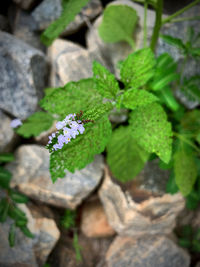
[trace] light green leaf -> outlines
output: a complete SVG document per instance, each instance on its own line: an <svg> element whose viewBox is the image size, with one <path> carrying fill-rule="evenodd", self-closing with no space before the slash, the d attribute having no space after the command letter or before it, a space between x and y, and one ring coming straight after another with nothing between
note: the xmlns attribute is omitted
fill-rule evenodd
<svg viewBox="0 0 200 267"><path fill-rule="evenodd" d="M180 105L176 100L172 92L171 88L167 86L168 87L166 87L159 91L156 91L156 97L157 95L161 103L166 105L167 107L173 111L177 111L179 109Z"/></svg>
<svg viewBox="0 0 200 267"><path fill-rule="evenodd" d="M143 107L151 103L158 101L158 98L154 95L144 90L134 89L130 89L126 91L123 96L123 102L122 102L126 108L133 109L135 109L139 107Z"/></svg>
<svg viewBox="0 0 200 267"><path fill-rule="evenodd" d="M120 5L110 5L104 10L102 23L99 27L99 34L101 38L102 38L104 42L111 43L122 41L126 41L132 46L134 46L133 36L133 32L135 28L138 19L136 11L132 8L126 5Z"/></svg>
<svg viewBox="0 0 200 267"><path fill-rule="evenodd" d="M164 41L170 45L174 46L179 49L183 51L185 50L185 46L182 41L181 39L173 37L169 35L160 35L160 36Z"/></svg>
<svg viewBox="0 0 200 267"><path fill-rule="evenodd" d="M109 72L106 68L99 63L98 62L94 62L93 65L93 69L94 79L96 83L96 88L97 90L103 97L108 98L115 98L119 90L119 86L117 80L116 80L114 75Z"/></svg>
<svg viewBox="0 0 200 267"><path fill-rule="evenodd" d="M167 163L169 162L171 157L172 143L172 133L171 124L167 120L167 116L164 110L158 103L152 103L146 106L138 108L132 112L130 122L131 127L133 136L138 144L150 153L155 153L159 156L161 160Z"/></svg>
<svg viewBox="0 0 200 267"><path fill-rule="evenodd" d="M129 181L139 173L143 168L149 156L149 153L143 150L143 148L138 145L132 136L130 127L120 127L113 132L112 137L107 147L107 161L110 168L114 176L119 180L123 182Z"/></svg>
<svg viewBox="0 0 200 267"><path fill-rule="evenodd" d="M22 137L28 138L32 136L37 136L42 132L47 130L51 127L54 120L54 118L49 114L45 112L37 112L33 114L17 129L17 132L18 134L24 136Z"/></svg>
<svg viewBox="0 0 200 267"><path fill-rule="evenodd" d="M48 94L42 99L40 103L41 107L53 114L57 114L60 115L60 119L64 119L68 114L75 113L79 113L81 109L84 112L93 106L99 105L103 100L103 98L96 89L96 84L93 79L84 79L77 82L73 82L67 83L64 87L60 88L56 88L55 90L48 91Z"/></svg>
<svg viewBox="0 0 200 267"><path fill-rule="evenodd" d="M9 243L10 247L14 247L15 243L15 226L13 223L10 227L9 233L9 237L8 240L9 238Z"/></svg>
<svg viewBox="0 0 200 267"><path fill-rule="evenodd" d="M178 148L174 155L174 168L175 180L177 185L183 196L187 196L192 190L192 189L197 177L197 167L195 161L194 155L186 149L184 145L181 143Z"/></svg>
<svg viewBox="0 0 200 267"><path fill-rule="evenodd" d="M129 55L123 63L122 66L120 73L122 82L125 84L126 88L128 88L132 87L136 89L146 84L149 79L154 75L155 58L153 53L150 48L146 48L137 51Z"/></svg>
<svg viewBox="0 0 200 267"><path fill-rule="evenodd" d="M58 178L63 178L65 175L65 171L67 168L70 172L74 172L77 169L82 169L88 164L92 162L94 158L94 155L103 152L108 141L111 135L111 125L107 117L108 116L104 116L93 123L88 123L85 127L85 132L81 135L80 135L62 148L62 150L55 151L51 154L50 161L50 168L51 176L54 183Z"/></svg>
<svg viewBox="0 0 200 267"><path fill-rule="evenodd" d="M51 45L54 40L64 31L66 27L70 22L74 20L75 15L77 15L81 10L88 2L88 0L63 0L63 6L62 4L63 10L60 17L55 21L42 33L41 37L41 41L47 46Z"/></svg>

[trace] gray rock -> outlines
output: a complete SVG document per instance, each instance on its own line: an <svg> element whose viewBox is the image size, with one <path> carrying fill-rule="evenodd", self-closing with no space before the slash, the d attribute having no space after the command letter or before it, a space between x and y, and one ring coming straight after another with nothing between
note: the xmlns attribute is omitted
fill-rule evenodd
<svg viewBox="0 0 200 267"><path fill-rule="evenodd" d="M97 54L93 54L88 51L80 46L68 41L57 39L48 50L48 54L49 60L52 64L50 79L50 83L52 87L64 86L67 82L72 81L77 81L81 79L91 77L92 75L92 63L95 59L105 65L101 57Z"/></svg>
<svg viewBox="0 0 200 267"><path fill-rule="evenodd" d="M98 28L102 20L102 16L100 16L94 23L87 34L86 42L89 50L95 54L100 54L105 61L107 68L109 68L111 72L115 73L118 79L120 77L119 73L118 62L124 60L129 54L133 52L133 51L129 44L125 42L109 43L104 43L100 37L98 33ZM142 48L143 44L143 17L144 11L143 7L128 0L118 0L120 1L115 1L110 4L113 5L119 5L124 4L129 6L136 10L138 15L138 23L135 31L133 34L135 41L136 45L136 49ZM150 38L152 31L154 23L155 17L155 12L151 10L148 10L147 25L148 39Z"/></svg>
<svg viewBox="0 0 200 267"><path fill-rule="evenodd" d="M0 30L3 31L9 31L10 29L9 23L7 18L1 14L0 15Z"/></svg>
<svg viewBox="0 0 200 267"><path fill-rule="evenodd" d="M191 21L185 21L169 24L164 25L164 26L161 31L162 34L173 36L173 37L183 39L181 40L186 41L188 27L192 27L194 29L195 33L199 33L199 20L195 20ZM180 70L183 63L183 59L184 57L176 47L166 44L160 37L157 47L157 54L159 55L166 52L170 54L179 64L179 65ZM183 73L183 76L188 78L194 75L200 75L200 67L199 60L195 60L191 58L190 58L185 66ZM198 102L194 101L190 101L186 98L184 96L180 91L177 91L176 95L179 99L187 108L191 109L195 108L198 104ZM198 4L190 9L183 13L180 17L191 17L198 16L200 12L200 4Z"/></svg>
<svg viewBox="0 0 200 267"><path fill-rule="evenodd" d="M41 43L40 39L40 35L39 33L35 31L36 27L36 23L33 18L33 17L29 15L30 14L26 12L15 8L15 10L10 11L10 16L12 16L12 31L15 36L19 39L39 50L45 51L45 46ZM13 18L14 16L14 20Z"/></svg>
<svg viewBox="0 0 200 267"><path fill-rule="evenodd" d="M34 218L29 210L25 204L18 205L21 210L25 212L28 220L28 228L34 235L33 239L27 237L23 234L19 228L16 228L16 237L15 246L12 248L9 246L8 239L9 230L10 226L13 222L9 217L6 222L1 225L0 230L1 238L0 247L1 251L0 256L0 266L11 267L19 267L23 266L28 267L33 267L42 266L45 262L48 256L52 250L59 238L60 234L55 222L51 219L45 218L44 217L38 218Z"/></svg>
<svg viewBox="0 0 200 267"><path fill-rule="evenodd" d="M32 8L32 6L38 1L36 0L13 0L16 4L22 8L22 9L27 10L31 8Z"/></svg>
<svg viewBox="0 0 200 267"><path fill-rule="evenodd" d="M74 173L67 172L65 178L59 179L53 184L50 177L49 168L49 151L43 147L35 145L24 145L19 148L16 153L16 162L10 163L7 167L13 174L13 178L11 182L11 187L17 187L21 192L34 199L60 207L73 209L82 202L82 200L88 196L96 187L99 183L101 179L103 171L103 159L101 155L97 156L93 162L83 169Z"/></svg>
<svg viewBox="0 0 200 267"><path fill-rule="evenodd" d="M106 255L106 264L103 266L110 267L170 267L190 267L190 257L187 252L177 246L173 241L168 238L164 236L158 236L150 237L148 236L138 240L128 237L116 237L115 239L109 248Z"/></svg>
<svg viewBox="0 0 200 267"><path fill-rule="evenodd" d="M6 152L11 151L13 143L14 143L14 139L16 136L12 128L10 127L11 119L7 116L1 111L0 112L0 123L1 127L0 136L0 152Z"/></svg>
<svg viewBox="0 0 200 267"><path fill-rule="evenodd" d="M121 235L127 235L137 237L148 235L163 234L167 234L171 233L176 224L176 219L179 213L183 210L185 202L183 197L179 194L172 195L168 194L164 194L161 196L144 193L145 199L144 197L139 203L134 200L134 197L137 198L138 190L141 196L142 192L136 188L137 189L132 192L132 196L128 191L123 192L122 188L111 180L106 168L105 178L103 183L99 191L100 199L103 205L110 225L115 231Z"/></svg>
<svg viewBox="0 0 200 267"><path fill-rule="evenodd" d="M45 81L47 70L47 64L43 53L33 48L27 44L23 42L9 34L4 32L0 32L0 108L17 117L21 119L25 119L36 110L38 100L42 97L43 93L43 89L45 85Z"/></svg>
<svg viewBox="0 0 200 267"><path fill-rule="evenodd" d="M37 23L37 30L43 30L45 29L54 21L61 15L62 9L61 0L43 0L41 4L36 7L32 14L33 17ZM79 14L76 15L74 19L66 28L63 34L61 35L67 35L73 33L79 29L79 28L85 24L85 19L89 19L90 20L95 18L102 10L102 6L100 1L98 0L90 0L90 1L87 6L84 7Z"/></svg>

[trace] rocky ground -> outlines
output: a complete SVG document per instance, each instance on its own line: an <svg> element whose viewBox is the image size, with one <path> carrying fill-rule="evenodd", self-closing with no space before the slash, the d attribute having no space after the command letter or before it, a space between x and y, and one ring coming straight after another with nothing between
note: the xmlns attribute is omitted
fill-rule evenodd
<svg viewBox="0 0 200 267"><path fill-rule="evenodd" d="M177 245L177 238L173 231L177 227L187 224L192 224L195 228L200 228L200 209L190 213L185 207L185 200L180 194L170 195L165 193L165 186L169 176L168 172L159 169L157 160L150 161L134 181L126 184L121 184L114 179L108 169L103 155L97 155L94 161L85 168L72 174L67 172L66 177L52 184L49 172L49 152L43 147L47 142L48 133L43 133L39 137L26 140L16 135L10 126L11 120L16 117L25 119L38 109L38 102L42 98L44 88L62 86L68 82L92 76L91 68L93 60L99 61L118 77L119 73L116 64L119 60L123 60L132 50L127 43L105 44L98 35L97 27L101 21L103 8L109 1L92 0L66 29L62 35L48 49L43 46L39 38L41 31L47 28L49 24L59 16L61 9L61 0L15 0L7 2L0 15L0 123L1 127L0 136L0 152L15 152L15 161L5 167L13 173L11 186L28 196L30 200L28 204L19 206L26 214L29 220L29 228L35 235L34 239L27 238L18 230L15 248L9 248L8 235L10 220L0 226L0 267L29 267L44 266L46 261L51 267L107 267L181 267L198 266L199 255L192 255ZM73 243L73 234L71 230L66 230L60 223L66 209L77 211L76 225L82 257L82 262L77 261ZM142 41L143 7L128 0L113 1L113 3L127 3L138 11L139 21L135 35L137 48L142 47ZM175 26L167 25L161 30L165 33L184 38L188 25L198 27L197 22L177 22ZM183 60L177 52L160 40L157 49L157 53L169 52L178 60ZM176 1L175 5L169 5L170 1L166 1L165 12L174 12L179 7L187 2ZM154 11L149 10L147 23L149 36L153 28L155 16ZM126 118L126 110L122 114L109 116L112 122L123 122ZM200 72L200 68L195 62L191 62L188 72L193 73ZM200 11L200 5L191 9L185 16L196 16ZM185 103L189 108L195 106L195 103ZM0 197L4 193L0 190Z"/></svg>

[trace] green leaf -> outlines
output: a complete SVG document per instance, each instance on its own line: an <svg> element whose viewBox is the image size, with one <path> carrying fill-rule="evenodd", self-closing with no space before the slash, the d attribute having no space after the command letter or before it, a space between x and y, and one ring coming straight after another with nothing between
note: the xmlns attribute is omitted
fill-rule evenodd
<svg viewBox="0 0 200 267"><path fill-rule="evenodd" d="M5 162L10 162L14 160L14 155L11 153L1 153L0 156L0 162L4 163Z"/></svg>
<svg viewBox="0 0 200 267"><path fill-rule="evenodd" d="M171 124L167 120L167 116L164 110L158 103L152 103L146 106L138 108L132 112L131 116L130 123L132 130L132 134L138 144L150 153L155 153L159 156L161 160L167 163L170 161L172 148L172 133Z"/></svg>
<svg viewBox="0 0 200 267"><path fill-rule="evenodd" d="M67 229L69 229L73 227L75 227L76 211L66 210L64 215L61 221L62 226Z"/></svg>
<svg viewBox="0 0 200 267"><path fill-rule="evenodd" d="M123 103L125 107L133 110L139 107L143 107L151 103L158 101L158 98L152 94L144 90L132 89L130 89L126 91L123 96Z"/></svg>
<svg viewBox="0 0 200 267"><path fill-rule="evenodd" d="M191 78L187 79L185 78L183 83L180 89L182 92L186 97L187 98L192 101L198 101L200 104L200 91L199 87L200 83L200 75L195 75L197 76L192 76Z"/></svg>
<svg viewBox="0 0 200 267"><path fill-rule="evenodd" d="M195 210L198 206L200 201L200 197L199 192L197 192L193 189L190 193L186 198L186 207L191 210Z"/></svg>
<svg viewBox="0 0 200 267"><path fill-rule="evenodd" d="M10 205L8 212L9 216L14 220L16 221L21 220L26 220L26 214L16 206L14 205Z"/></svg>
<svg viewBox="0 0 200 267"><path fill-rule="evenodd" d="M164 104L170 109L175 112L176 111L178 110L180 106L178 102L176 100L174 96L170 87L166 87L161 90L156 92L156 96L158 96L158 99L159 97L161 103Z"/></svg>
<svg viewBox="0 0 200 267"><path fill-rule="evenodd" d="M12 179L12 175L9 171L5 169L1 166L0 167L0 187L5 188L3 189L7 189L9 188L10 180Z"/></svg>
<svg viewBox="0 0 200 267"><path fill-rule="evenodd" d="M28 138L32 136L37 136L42 132L47 130L51 127L54 120L54 118L49 114L45 112L37 112L33 114L17 129L17 132L18 134L24 136L22 137Z"/></svg>
<svg viewBox="0 0 200 267"><path fill-rule="evenodd" d="M26 203L28 202L28 198L24 195L20 193L16 192L12 190L11 190L10 194L9 194L12 200L16 202L17 203Z"/></svg>
<svg viewBox="0 0 200 267"><path fill-rule="evenodd" d="M126 88L128 88L132 87L136 89L146 84L149 79L154 75L154 67L156 62L155 59L154 55L150 48L146 48L137 51L129 55L124 61L122 65L120 73L122 82L125 84Z"/></svg>
<svg viewBox="0 0 200 267"><path fill-rule="evenodd" d="M104 10L102 23L99 27L99 34L103 41L107 43L113 43L121 41L126 41L132 46L134 46L133 35L134 30L138 19L136 11L133 8L126 5L120 5L110 5Z"/></svg>
<svg viewBox="0 0 200 267"><path fill-rule="evenodd" d="M172 194L172 195L178 192L179 190L176 184L175 179L174 172L171 172L169 179L166 186L166 192Z"/></svg>
<svg viewBox="0 0 200 267"><path fill-rule="evenodd" d="M88 0L63 0L63 6L62 4L63 9L60 17L55 21L42 33L41 37L41 41L47 46L51 45L54 40L63 32L68 24L74 20L74 18L88 2Z"/></svg>
<svg viewBox="0 0 200 267"><path fill-rule="evenodd" d="M34 234L32 234L26 225L25 226L21 226L20 229L24 234L26 236L30 238L34 238Z"/></svg>
<svg viewBox="0 0 200 267"><path fill-rule="evenodd" d="M192 189L197 177L197 166L195 162L195 158L192 152L188 151L185 146L181 143L178 147L178 148L174 155L174 171L176 183L183 196L187 196L192 190Z"/></svg>
<svg viewBox="0 0 200 267"><path fill-rule="evenodd" d="M180 123L182 128L184 132L186 132L194 134L195 136L199 136L198 135L200 131L200 110L196 109L193 110L188 112L184 114L184 115Z"/></svg>
<svg viewBox="0 0 200 267"><path fill-rule="evenodd" d="M79 245L78 236L77 232L75 230L73 238L73 246L75 250L76 257L76 261L79 262L83 261L82 260L81 251L82 247Z"/></svg>
<svg viewBox="0 0 200 267"><path fill-rule="evenodd" d="M181 39L173 37L169 35L160 35L160 36L164 41L170 45L174 46L179 49L183 51L185 50L185 46L182 41Z"/></svg>
<svg viewBox="0 0 200 267"><path fill-rule="evenodd" d="M74 172L77 169L82 169L88 164L92 162L94 158L94 155L103 152L108 141L111 135L111 125L106 115L93 123L88 123L85 127L85 132L81 135L80 135L62 148L62 150L55 151L51 154L50 161L50 168L51 176L54 183L58 177L63 178L65 175L65 171L67 168L70 172Z"/></svg>
<svg viewBox="0 0 200 267"><path fill-rule="evenodd" d="M15 224L12 224L10 227L9 236L8 240L9 238L9 243L10 247L14 247L15 243Z"/></svg>
<svg viewBox="0 0 200 267"><path fill-rule="evenodd" d="M115 177L119 180L123 182L129 181L139 173L143 168L149 156L149 153L143 150L143 148L138 145L132 136L130 127L124 127L122 126L114 131L111 139L107 147L107 161L110 168Z"/></svg>
<svg viewBox="0 0 200 267"><path fill-rule="evenodd" d="M199 57L200 55L200 47L198 48L194 48L190 49L190 52L193 57Z"/></svg>
<svg viewBox="0 0 200 267"><path fill-rule="evenodd" d="M108 98L115 98L119 90L119 86L117 80L116 80L114 75L109 72L106 68L99 63L95 61L93 64L93 69L94 79L96 83L96 87L98 91L103 97Z"/></svg>
<svg viewBox="0 0 200 267"><path fill-rule="evenodd" d="M25 217L24 219L20 219L15 222L15 225L20 228L20 227L25 226L26 226L26 225L28 221Z"/></svg>
<svg viewBox="0 0 200 267"><path fill-rule="evenodd" d="M199 253L200 251L200 241L195 239L192 241L192 251L197 252Z"/></svg>
<svg viewBox="0 0 200 267"><path fill-rule="evenodd" d="M180 238L178 241L179 246L186 248L190 248L191 246L191 241L187 239L183 238Z"/></svg>
<svg viewBox="0 0 200 267"><path fill-rule="evenodd" d="M73 113L77 113L81 110L84 112L93 106L99 105L103 101L102 97L96 89L96 84L93 79L83 79L78 82L73 82L67 83L64 87L55 89L50 92L41 100L40 104L43 108L51 113L60 115L60 119L64 119L67 115Z"/></svg>
<svg viewBox="0 0 200 267"><path fill-rule="evenodd" d="M4 201L2 203L4 204L3 208L0 214L0 222L3 222L1 223L5 222L8 215L8 212L10 204L9 204L8 200L4 198L2 201Z"/></svg>

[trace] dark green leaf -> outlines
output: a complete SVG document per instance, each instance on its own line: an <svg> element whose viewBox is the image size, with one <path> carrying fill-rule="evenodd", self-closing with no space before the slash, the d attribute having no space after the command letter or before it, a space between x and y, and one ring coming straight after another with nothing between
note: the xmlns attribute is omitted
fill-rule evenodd
<svg viewBox="0 0 200 267"><path fill-rule="evenodd" d="M14 155L11 153L1 153L0 156L0 162L10 162L14 160Z"/></svg>
<svg viewBox="0 0 200 267"><path fill-rule="evenodd" d="M27 226L21 226L20 228L21 230L24 234L25 235L30 238L34 238L34 236L30 231Z"/></svg>
<svg viewBox="0 0 200 267"><path fill-rule="evenodd" d="M7 239L9 239L9 243L10 247L14 247L15 243L15 226L13 223L10 228L9 234L9 238Z"/></svg>
<svg viewBox="0 0 200 267"><path fill-rule="evenodd" d="M187 239L183 238L180 238L178 241L179 246L186 248L190 248L191 246L191 241Z"/></svg>
<svg viewBox="0 0 200 267"><path fill-rule="evenodd" d="M62 219L61 222L62 226L66 228L67 229L71 229L69 228L75 227L76 211L67 210L66 209L65 214Z"/></svg>
<svg viewBox="0 0 200 267"><path fill-rule="evenodd" d="M12 205L9 207L8 213L11 218L16 221L19 220L26 220L26 214L16 206Z"/></svg>
<svg viewBox="0 0 200 267"><path fill-rule="evenodd" d="M196 252L200 252L200 241L195 239L192 241L192 251Z"/></svg>
<svg viewBox="0 0 200 267"><path fill-rule="evenodd" d="M176 185L174 173L172 171L169 178L169 179L166 186L166 192L172 194L172 195L178 192L179 190L177 185Z"/></svg>
<svg viewBox="0 0 200 267"><path fill-rule="evenodd" d="M28 202L28 198L24 195L20 193L16 192L12 190L10 193L10 195L11 199L17 203L27 203Z"/></svg>
<svg viewBox="0 0 200 267"><path fill-rule="evenodd" d="M12 177L12 174L7 170L0 166L0 187L5 188L3 189L7 189L9 188L9 184Z"/></svg>
<svg viewBox="0 0 200 267"><path fill-rule="evenodd" d="M76 260L77 262L81 262L82 261L81 250L81 246L79 245L77 232L74 232L73 241L73 246L75 250L76 256Z"/></svg>
<svg viewBox="0 0 200 267"><path fill-rule="evenodd" d="M5 222L7 218L9 208L10 204L9 204L8 200L4 200L3 202L4 204L3 209L0 214L0 222Z"/></svg>
<svg viewBox="0 0 200 267"><path fill-rule="evenodd" d="M195 75L197 76L192 76L192 77L188 79L184 79L184 81L180 89L182 92L186 97L187 98L192 101L198 101L200 104L200 91L199 87L200 81L200 75Z"/></svg>
<svg viewBox="0 0 200 267"><path fill-rule="evenodd" d="M185 46L182 41L181 39L173 37L169 35L160 35L161 38L167 43L173 46L174 46L179 49L183 51L185 50Z"/></svg>

